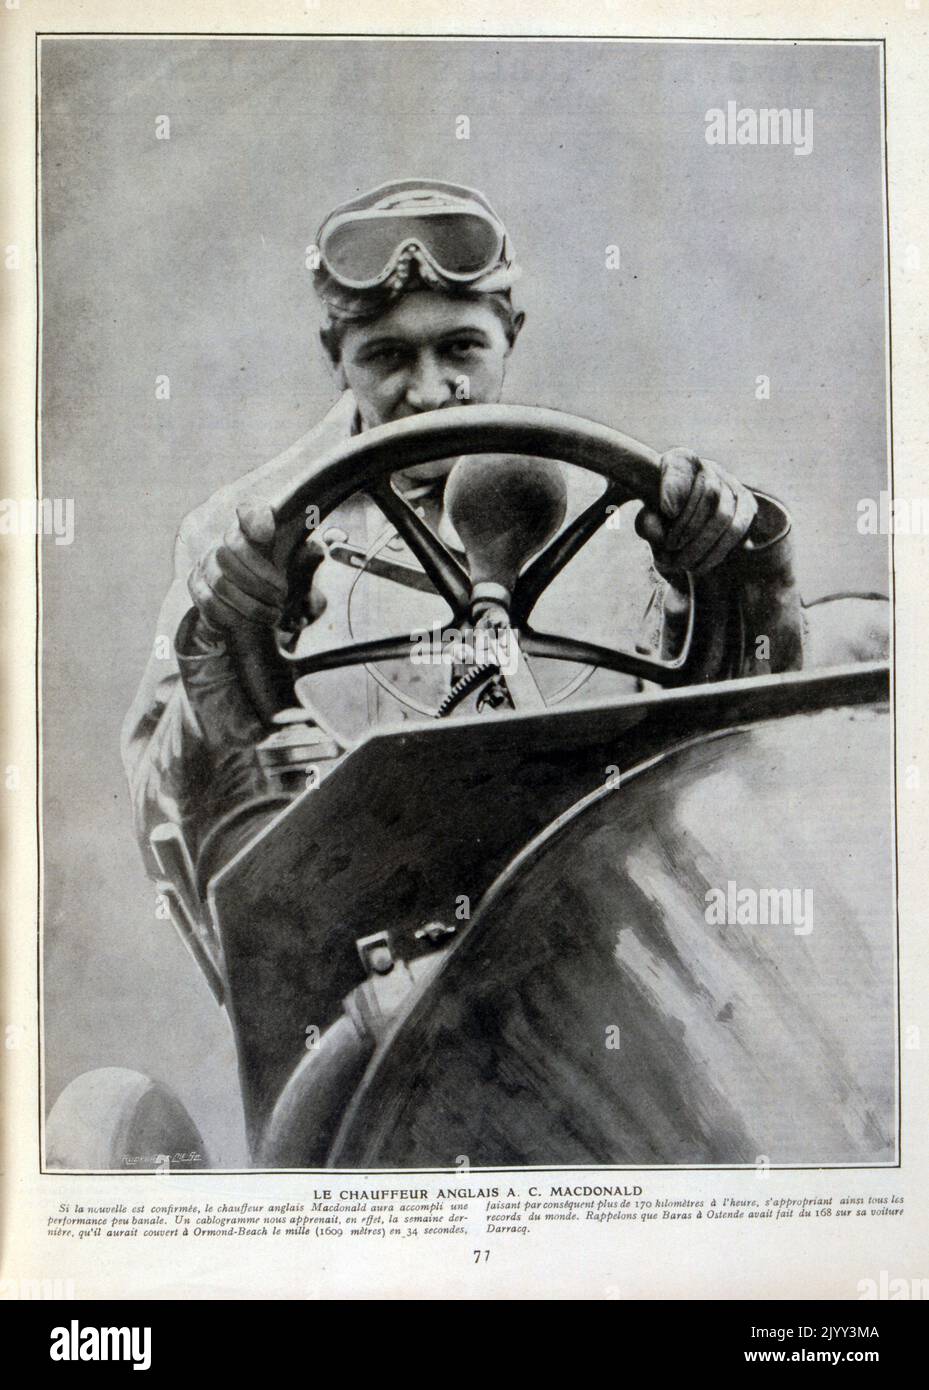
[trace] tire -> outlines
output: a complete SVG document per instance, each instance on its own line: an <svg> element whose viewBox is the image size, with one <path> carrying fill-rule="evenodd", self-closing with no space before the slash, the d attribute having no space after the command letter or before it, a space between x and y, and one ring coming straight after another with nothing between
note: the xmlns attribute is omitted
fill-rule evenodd
<svg viewBox="0 0 929 1390"><path fill-rule="evenodd" d="M210 1166L202 1137L182 1103L172 1092L142 1073L120 1068L103 1068L83 1073L69 1083L53 1105L46 1124L45 1147L47 1168L87 1171L145 1171L196 1170Z"/></svg>

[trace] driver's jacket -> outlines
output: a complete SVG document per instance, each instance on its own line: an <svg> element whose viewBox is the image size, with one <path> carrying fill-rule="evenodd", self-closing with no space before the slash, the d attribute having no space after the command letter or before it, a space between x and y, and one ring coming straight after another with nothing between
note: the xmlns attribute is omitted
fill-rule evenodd
<svg viewBox="0 0 929 1390"><path fill-rule="evenodd" d="M135 827L149 871L156 878L160 871L150 847L151 832L164 821L178 825L194 860L215 868L214 853L204 847L237 809L253 807L264 816L290 800L266 777L256 750L268 731L252 707L225 652L200 646L187 582L191 569L227 532L238 504L248 500L271 501L304 476L311 462L351 439L358 414L353 396L347 391L318 425L278 457L221 489L184 519L176 538L173 582L160 611L150 659L122 730L122 755L130 787ZM764 595L766 633L778 623L790 630L778 668L800 664L799 643L793 636L795 595L788 553L772 556L756 586ZM356 496L332 514L354 539L373 540L366 533L365 499ZM604 580L604 591L613 594L599 618L611 622L619 600ZM673 625L673 593L665 594L665 626ZM380 697L379 690L368 691L368 707ZM787 623L770 610L790 611ZM606 631L594 634L597 640L609 640Z"/></svg>
<svg viewBox="0 0 929 1390"><path fill-rule="evenodd" d="M350 439L357 413L354 398L346 391L320 423L279 456L219 490L185 517L178 531L174 553L174 579L160 610L151 655L136 695L122 727L121 750L130 788L135 830L151 873L158 874L149 846L150 831L165 820L180 825L194 855L216 810L209 792L215 769L200 721L195 717L182 680L176 640L180 624L192 606L187 581L194 564L222 539L240 502L270 499L306 471L309 462ZM254 734L259 739L264 731L256 727ZM253 731L243 728L244 739Z"/></svg>

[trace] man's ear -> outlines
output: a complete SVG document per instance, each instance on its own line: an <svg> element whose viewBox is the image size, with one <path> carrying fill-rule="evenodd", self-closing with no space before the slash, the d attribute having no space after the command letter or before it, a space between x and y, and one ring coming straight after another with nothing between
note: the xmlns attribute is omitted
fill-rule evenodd
<svg viewBox="0 0 929 1390"><path fill-rule="evenodd" d="M524 325L526 316L524 311L519 311L513 317L510 331L509 352L514 347L518 337Z"/></svg>
<svg viewBox="0 0 929 1390"><path fill-rule="evenodd" d="M340 389L346 389L347 385L338 339L331 327L324 327L319 330L319 336L325 357L334 375L336 382Z"/></svg>

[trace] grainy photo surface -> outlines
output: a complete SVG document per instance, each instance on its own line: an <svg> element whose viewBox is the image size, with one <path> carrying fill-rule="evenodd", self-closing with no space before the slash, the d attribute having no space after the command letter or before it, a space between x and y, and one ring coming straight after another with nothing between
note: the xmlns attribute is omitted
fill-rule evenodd
<svg viewBox="0 0 929 1390"><path fill-rule="evenodd" d="M44 37L39 44L40 503L30 522L41 537L42 995L45 1168L64 1171L893 1166L898 1158L891 562L893 536L926 528L891 492L882 46L878 43L126 37Z"/></svg>

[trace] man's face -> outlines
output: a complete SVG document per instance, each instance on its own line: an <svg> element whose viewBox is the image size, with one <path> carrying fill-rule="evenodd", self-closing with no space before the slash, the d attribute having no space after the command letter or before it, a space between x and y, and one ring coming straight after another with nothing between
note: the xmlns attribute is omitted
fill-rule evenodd
<svg viewBox="0 0 929 1390"><path fill-rule="evenodd" d="M350 325L343 334L338 366L342 383L353 392L365 430L427 411L466 403L496 403L500 397L510 345L498 313L478 300L461 300L437 292L424 290L402 296L392 308L376 319Z"/></svg>

